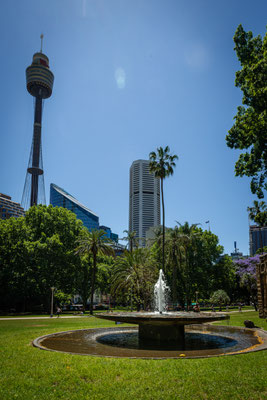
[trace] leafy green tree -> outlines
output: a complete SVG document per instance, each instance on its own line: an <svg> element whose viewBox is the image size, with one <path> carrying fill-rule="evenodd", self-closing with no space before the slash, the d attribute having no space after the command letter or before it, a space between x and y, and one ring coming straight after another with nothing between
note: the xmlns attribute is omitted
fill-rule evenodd
<svg viewBox="0 0 267 400"><path fill-rule="evenodd" d="M209 297L211 291L213 292L221 288L230 294L231 299L234 300L234 296L236 277L236 270L235 265L232 260L230 256L226 255L222 255L224 256L219 257L217 261L212 264L211 268L209 268L210 274L210 279L208 279L209 284L208 287L209 291L206 293L206 297Z"/></svg>
<svg viewBox="0 0 267 400"><path fill-rule="evenodd" d="M28 274L29 266L28 259L29 261L27 245L25 243L25 239L27 236L27 229L23 217L19 218L11 218L7 220L0 220L0 310L6 310L16 308L22 311L26 311L27 307L27 302L32 294L33 286Z"/></svg>
<svg viewBox="0 0 267 400"><path fill-rule="evenodd" d="M226 304L230 302L230 298L229 297L225 291L221 289L220 289L215 292L214 292L210 298L210 302L214 303L219 304L221 311L221 308L222 304Z"/></svg>
<svg viewBox="0 0 267 400"><path fill-rule="evenodd" d="M75 254L76 242L77 238L84 229L81 221L77 220L76 215L63 208L39 205L31 207L26 213L25 217L16 219L12 218L6 221L1 221L0 228L0 273L5 275L5 284L1 285L1 291L9 292L8 301L16 308L24 310L30 309L32 305L41 304L49 311L50 295L52 286L67 294L73 294L75 271L81 261Z"/></svg>
<svg viewBox="0 0 267 400"><path fill-rule="evenodd" d="M86 310L88 297L91 290L91 285L92 267L93 269L92 262L92 256L86 254L82 256L81 255L80 269L79 267L76 271L75 282L75 288L82 301L84 311Z"/></svg>
<svg viewBox="0 0 267 400"><path fill-rule="evenodd" d="M166 275L168 283L171 289L172 299L176 304L177 300L182 306L191 304L191 302L195 297L196 291L200 294L202 298L208 298L212 291L225 286L219 286L219 284L224 285L229 289L234 283L235 279L234 266L231 260L226 257L220 257L224 249L219 244L218 237L209 231L204 231L195 224L189 225L187 221L184 225L179 224L172 229L168 229L166 235Z"/></svg>
<svg viewBox="0 0 267 400"><path fill-rule="evenodd" d="M235 122L233 126L226 137L228 147L247 151L240 154L239 158L235 165L235 170L236 176L247 176L252 177L251 184L251 191L260 198L264 197L263 189L267 190L266 176L267 178L267 148L266 143L267 121L267 88L266 84L267 68L267 33L263 39L259 36L253 38L252 32L245 32L241 24L239 25L234 35L235 49L238 59L241 64L241 70L236 73L235 85L241 89L243 93L243 101L244 106L239 106L235 118Z"/></svg>
<svg viewBox="0 0 267 400"><path fill-rule="evenodd" d="M252 207L248 207L247 210L249 213L249 218L259 225L260 229L260 236L261 252L263 252L263 249L265 245L265 243L263 243L262 232L262 228L266 226L267 226L267 207L264 201L258 202L259 201L254 201L254 206Z"/></svg>
<svg viewBox="0 0 267 400"><path fill-rule="evenodd" d="M93 261L91 271L91 281L90 302L90 314L93 315L93 298L95 290L95 285L97 269L97 255L111 255L115 253L110 245L111 241L106 237L106 232L103 230L94 230L90 232L84 232L82 236L80 237L78 241L77 254L82 255L80 256L86 255L90 257L91 254Z"/></svg>
<svg viewBox="0 0 267 400"><path fill-rule="evenodd" d="M157 152L151 152L149 155L150 163L149 167L150 173L154 173L156 178L160 178L161 192L162 214L163 237L162 242L162 269L165 273L165 211L164 200L163 183L164 179L168 177L174 173L173 169L176 165L174 161L178 159L178 155L169 155L170 150L167 145L164 150L162 147L157 148Z"/></svg>
<svg viewBox="0 0 267 400"><path fill-rule="evenodd" d="M139 248L132 251L132 253L126 252L121 256L116 258L112 276L112 292L116 297L122 293L128 298L130 298L131 304L132 306L133 300L137 305L137 309L140 310L141 304L145 308L147 308L151 302L153 294L153 288L156 281L156 276L157 274L156 269L150 262L150 253L148 249Z"/></svg>

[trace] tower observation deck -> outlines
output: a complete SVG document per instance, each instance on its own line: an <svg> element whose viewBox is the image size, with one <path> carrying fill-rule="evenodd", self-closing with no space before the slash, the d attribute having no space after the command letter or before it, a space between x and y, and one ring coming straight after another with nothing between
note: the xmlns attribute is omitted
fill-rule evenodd
<svg viewBox="0 0 267 400"><path fill-rule="evenodd" d="M49 58L44 54L41 51L33 55L32 63L26 70L26 74L27 90L35 99L34 123L33 130L33 136L31 149L22 198L22 204L25 210L31 206L36 205L41 203L45 204L45 199L44 176L42 156L41 136L42 124L42 118L43 100L49 98L51 95L53 86L54 76L49 67Z"/></svg>

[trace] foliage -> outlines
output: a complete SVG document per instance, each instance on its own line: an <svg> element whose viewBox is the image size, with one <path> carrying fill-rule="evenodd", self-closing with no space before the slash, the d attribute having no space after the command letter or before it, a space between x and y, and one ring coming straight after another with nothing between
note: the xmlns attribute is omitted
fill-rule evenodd
<svg viewBox="0 0 267 400"><path fill-rule="evenodd" d="M75 254L76 240L78 236L84 229L81 221L77 220L75 214L63 208L39 205L32 207L26 212L26 216L17 219L11 218L5 221L0 221L0 251L1 301L3 309L12 308L17 308L25 311L31 308L32 304L43 304L45 309L49 311L50 295L52 286L65 293L69 294L73 291L75 272L79 266L80 260Z"/></svg>
<svg viewBox="0 0 267 400"><path fill-rule="evenodd" d="M90 294L90 314L93 314L93 298L95 290L96 277L97 271L97 255L113 255L114 251L110 245L112 241L106 237L106 232L103 230L94 230L90 232L84 232L78 240L78 245L76 253L82 256L87 255L85 256L89 257L88 261L90 260L90 256L92 256L91 278L91 282L90 287L91 287ZM89 272L85 263L83 276L85 280L83 287L88 284ZM86 302L87 297L86 297L83 289L83 302Z"/></svg>
<svg viewBox="0 0 267 400"><path fill-rule="evenodd" d="M256 270L256 266L260 261L260 256L258 255L253 256L255 257L250 257L242 259L235 261L236 267L236 273L239 278L240 286L246 289L247 293L248 300L250 301L251 300L254 304L254 306L257 302L257 291Z"/></svg>
<svg viewBox="0 0 267 400"><path fill-rule="evenodd" d="M149 156L150 161L149 168L150 173L154 173L156 178L160 178L161 190L162 216L163 233L162 244L162 269L165 273L165 211L163 189L163 180L173 174L173 169L176 165L174 161L178 159L178 155L169 155L170 150L167 145L164 150L162 147L157 148L157 152L151 152Z"/></svg>
<svg viewBox="0 0 267 400"><path fill-rule="evenodd" d="M263 246L263 248L259 248L256 252L256 254L258 254L267 253L267 246Z"/></svg>
<svg viewBox="0 0 267 400"><path fill-rule="evenodd" d="M171 289L172 300L176 303L178 301L181 305L190 304L195 298L197 291L200 297L204 298L208 298L212 291L226 286L230 290L234 284L234 267L230 258L226 256L222 257L223 248L219 244L218 237L209 231L204 231L195 224L189 225L187 221L184 225L179 224L172 229L169 228L166 233L166 275L168 283Z"/></svg>
<svg viewBox="0 0 267 400"><path fill-rule="evenodd" d="M126 235L126 236L122 238L122 240L126 240L128 243L129 251L132 252L133 250L133 248L138 247L138 238L136 236L136 232L134 231L131 232L127 230L122 231L127 234Z"/></svg>
<svg viewBox="0 0 267 400"><path fill-rule="evenodd" d="M264 201L258 202L259 201L254 201L254 206L252 207L248 207L247 210L249 213L249 218L251 219L261 227L267 226L267 207Z"/></svg>
<svg viewBox="0 0 267 400"><path fill-rule="evenodd" d="M131 301L131 307L134 302L139 310L141 306L145 309L151 305L153 294L153 288L156 281L157 271L155 267L150 262L150 253L148 249L141 248L133 250L132 252L126 252L115 260L115 264L112 276L112 292L114 296L118 296L122 294Z"/></svg>
<svg viewBox="0 0 267 400"><path fill-rule="evenodd" d="M211 297L210 298L210 302L220 304L226 304L230 302L230 298L229 297L225 291L220 289L213 293Z"/></svg>
<svg viewBox="0 0 267 400"><path fill-rule="evenodd" d="M251 191L260 198L264 197L263 190L267 188L266 178L267 176L267 150L266 143L267 121L267 88L266 84L267 68L267 33L263 39L259 36L253 38L252 32L245 32L241 24L239 25L234 36L235 48L236 53L241 65L242 69L236 73L235 85L241 89L243 93L243 101L244 106L239 106L235 118L235 122L233 126L226 137L228 147L247 151L240 154L235 166L236 177L245 175L251 177Z"/></svg>

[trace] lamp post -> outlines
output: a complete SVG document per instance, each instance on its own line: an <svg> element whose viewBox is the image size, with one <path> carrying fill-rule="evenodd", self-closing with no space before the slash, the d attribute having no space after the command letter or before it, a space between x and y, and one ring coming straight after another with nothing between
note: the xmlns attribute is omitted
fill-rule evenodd
<svg viewBox="0 0 267 400"><path fill-rule="evenodd" d="M51 308L50 317L53 317L53 307L54 293L55 287L51 287Z"/></svg>
<svg viewBox="0 0 267 400"><path fill-rule="evenodd" d="M197 291L195 292L196 296L196 305L198 302L198 296L199 292Z"/></svg>

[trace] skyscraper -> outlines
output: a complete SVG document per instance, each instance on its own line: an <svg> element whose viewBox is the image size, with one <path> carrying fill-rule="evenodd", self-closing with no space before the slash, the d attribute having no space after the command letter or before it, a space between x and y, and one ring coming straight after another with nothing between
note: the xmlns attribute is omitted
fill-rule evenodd
<svg viewBox="0 0 267 400"><path fill-rule="evenodd" d="M66 208L76 214L77 218L81 220L86 228L90 231L94 229L99 229L99 217L92 211L82 204L75 198L70 194L63 189L58 186L54 184L50 184L50 203L55 207L57 206Z"/></svg>
<svg viewBox="0 0 267 400"><path fill-rule="evenodd" d="M42 121L42 116L43 100L51 96L53 86L54 76L49 67L49 60L47 56L42 53L42 47L40 52L34 54L32 63L26 70L27 90L35 99L34 123L32 145L22 198L22 204L25 209L27 209L31 206L41 203L45 203L44 175L42 157L41 135Z"/></svg>
<svg viewBox="0 0 267 400"><path fill-rule="evenodd" d="M257 250L267 245L267 226L259 227L261 226L255 225L250 225L249 228L249 236L250 252L250 256L251 256L255 255Z"/></svg>
<svg viewBox="0 0 267 400"><path fill-rule="evenodd" d="M129 203L129 232L135 231L138 238L146 239L146 231L151 227L160 225L160 181L154 175L149 173L149 160L137 160L132 163L130 168ZM139 246L145 246L145 240L139 239Z"/></svg>

